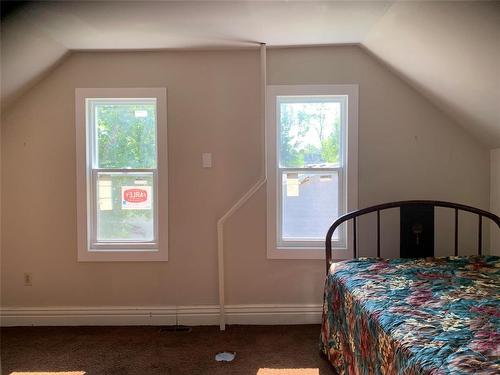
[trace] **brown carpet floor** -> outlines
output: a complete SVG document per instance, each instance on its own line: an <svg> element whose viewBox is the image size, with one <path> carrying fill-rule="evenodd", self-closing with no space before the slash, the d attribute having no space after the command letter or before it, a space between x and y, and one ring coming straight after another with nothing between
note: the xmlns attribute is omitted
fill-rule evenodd
<svg viewBox="0 0 500 375"><path fill-rule="evenodd" d="M299 326L231 326L224 332L220 332L217 327L193 327L192 332L161 332L159 327L25 327L5 328L1 329L1 375L46 375L50 374L65 375L90 375L99 374L122 375L174 375L223 374L246 375L330 375L334 373L329 364L319 353L318 346L320 327L316 325L303 325ZM236 359L230 363L218 363L213 358L218 351L236 351Z"/></svg>

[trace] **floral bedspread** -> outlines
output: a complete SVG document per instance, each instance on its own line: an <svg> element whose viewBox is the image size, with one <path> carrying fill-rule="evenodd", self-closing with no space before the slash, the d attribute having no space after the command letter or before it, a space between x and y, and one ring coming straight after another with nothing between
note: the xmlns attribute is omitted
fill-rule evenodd
<svg viewBox="0 0 500 375"><path fill-rule="evenodd" d="M321 339L320 347L339 374L430 374L434 375L449 374L500 374L500 256L414 259L396 259L390 260L369 258L354 259L333 264L326 282Z"/></svg>

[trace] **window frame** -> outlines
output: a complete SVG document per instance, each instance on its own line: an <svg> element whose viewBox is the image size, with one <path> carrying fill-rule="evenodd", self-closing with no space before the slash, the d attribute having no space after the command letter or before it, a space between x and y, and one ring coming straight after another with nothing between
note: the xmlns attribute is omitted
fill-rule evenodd
<svg viewBox="0 0 500 375"><path fill-rule="evenodd" d="M354 84L331 85L267 85L266 102L267 113L266 117L267 187L267 258L272 259L325 259L324 240L318 241L284 241L282 237L282 171L301 172L320 172L331 173L335 170L344 170L339 175L339 210L343 213L356 209L358 204L358 157L357 152L358 144L358 85ZM341 106L347 106L345 113L345 119L341 118L342 134L342 162L339 168L284 168L279 165L280 121L278 108L280 103L279 97L302 97L327 96L333 96L339 98L329 98L341 102ZM346 259L352 256L352 230L348 227L342 227L339 241L334 241L333 255L335 259Z"/></svg>
<svg viewBox="0 0 500 375"><path fill-rule="evenodd" d="M76 88L75 93L75 102L77 162L77 223L78 261L168 261L168 179L167 136L167 97L166 88ZM94 163L97 159L97 154L94 121L87 118L87 113L93 113L92 109L97 101L108 102L116 101L125 103L129 100L135 103L146 99L156 101L156 145L157 161L156 168L98 168ZM96 241L97 203L97 196L94 185L97 180L97 173L106 171L136 173L144 172L153 174L153 209L154 241Z"/></svg>

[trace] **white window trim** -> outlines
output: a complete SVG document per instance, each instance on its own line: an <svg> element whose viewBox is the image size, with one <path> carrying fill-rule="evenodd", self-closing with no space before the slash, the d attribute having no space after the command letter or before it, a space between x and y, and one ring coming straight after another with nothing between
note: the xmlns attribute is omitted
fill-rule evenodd
<svg viewBox="0 0 500 375"><path fill-rule="evenodd" d="M167 93L166 88L76 88L75 95L76 141L77 227L77 237L78 261L86 262L105 261L168 261L168 180L167 135ZM151 98L156 98L157 152L157 190L155 194L156 205L157 245L156 247L138 245L132 247L128 244L119 249L91 249L91 237L89 208L92 203L90 197L91 168L89 154L90 147L87 143L87 132L89 127L86 122L86 101L91 98L108 99L121 99L128 98L132 99Z"/></svg>
<svg viewBox="0 0 500 375"><path fill-rule="evenodd" d="M276 106L278 96L299 96L332 95L347 96L348 103L347 112L347 123L344 133L346 150L345 154L347 159L344 167L345 169L347 198L344 207L346 213L357 208L358 202L358 85L352 84L340 84L338 85L279 85L267 86L266 144L267 158L267 255L268 259L325 259L325 246L323 241L316 246L307 243L302 246L286 246L278 241L279 225L278 209L280 205L278 173L279 172L277 156L278 125ZM347 259L352 257L352 230L347 226L347 243L340 247L333 247L333 259Z"/></svg>

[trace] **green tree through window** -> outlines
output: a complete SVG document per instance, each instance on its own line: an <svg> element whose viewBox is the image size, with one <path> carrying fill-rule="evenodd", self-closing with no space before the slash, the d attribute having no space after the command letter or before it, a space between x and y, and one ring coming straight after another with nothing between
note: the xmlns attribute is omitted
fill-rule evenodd
<svg viewBox="0 0 500 375"><path fill-rule="evenodd" d="M151 104L138 105L122 104L105 104L96 106L97 120L99 163L99 168L156 168L156 148L155 105Z"/></svg>
<svg viewBox="0 0 500 375"><path fill-rule="evenodd" d="M281 102L280 107L280 163L281 167L295 168L311 166L319 164L329 164L333 166L339 163L341 134L340 121L340 105L336 102L307 102L303 103L291 102Z"/></svg>

